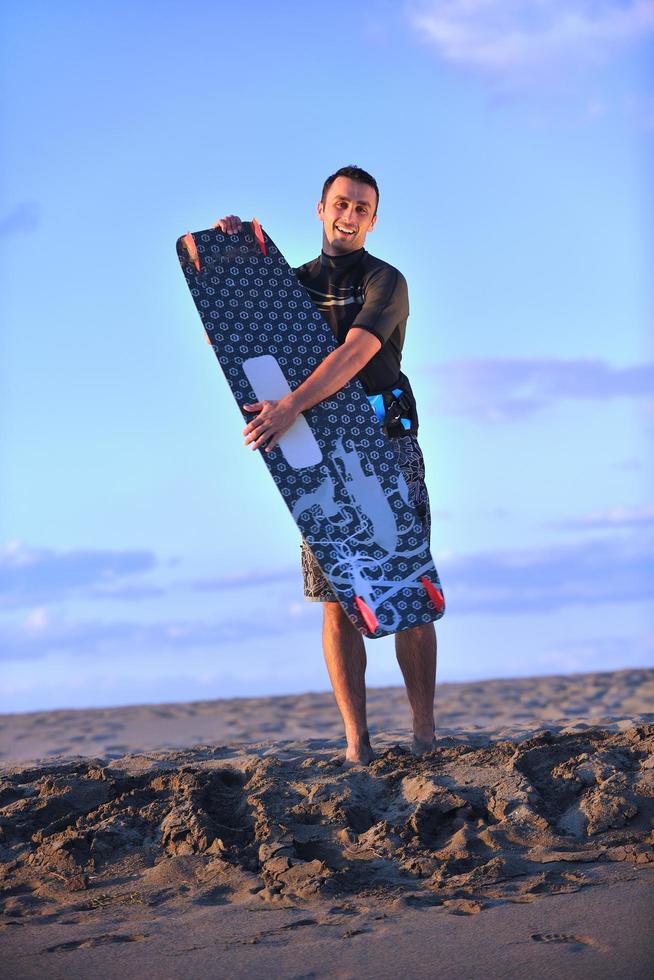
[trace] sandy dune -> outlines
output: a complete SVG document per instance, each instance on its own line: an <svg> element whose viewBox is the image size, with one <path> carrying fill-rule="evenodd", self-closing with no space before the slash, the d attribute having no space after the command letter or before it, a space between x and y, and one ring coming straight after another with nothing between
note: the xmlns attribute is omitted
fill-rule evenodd
<svg viewBox="0 0 654 980"><path fill-rule="evenodd" d="M646 977L654 965L654 671L637 671L442 686L438 694L438 748L420 759L409 754L404 693L395 689L371 691L370 716L385 730L372 735L378 758L368 767L344 768L337 716L327 695L8 716L2 718L6 762L0 784L1 869L4 897L2 940L12 977L124 977L141 971L155 977L254 976L265 970L278 977L400 977L409 969L417 977L516 977L531 972L554 977ZM74 747L77 758L46 758Z"/></svg>
<svg viewBox="0 0 654 980"><path fill-rule="evenodd" d="M100 709L53 711L0 715L0 764L53 757L79 755L114 759L128 752L149 751L237 741L336 739L340 741L343 728L331 693L308 693L303 695L263 698L244 698ZM654 670L624 670L616 672L499 680L438 685L436 701L437 734L459 737L521 738L547 727L552 732L598 724L614 730L654 719ZM370 732L407 742L410 717L404 687L370 689L368 700Z"/></svg>

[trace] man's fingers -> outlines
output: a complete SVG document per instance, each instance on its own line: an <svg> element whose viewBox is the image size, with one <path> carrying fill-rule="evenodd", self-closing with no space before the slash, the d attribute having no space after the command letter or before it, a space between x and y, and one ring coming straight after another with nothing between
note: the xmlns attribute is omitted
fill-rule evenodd
<svg viewBox="0 0 654 980"><path fill-rule="evenodd" d="M258 444L267 440L269 437L270 424L264 427L260 427L244 432L245 437L245 444L248 445L252 444L252 448L258 448Z"/></svg>
<svg viewBox="0 0 654 980"><path fill-rule="evenodd" d="M266 428L270 428L270 423L267 423L266 420L262 420L258 417L249 423L243 431L243 435L250 435L260 428L266 423Z"/></svg>
<svg viewBox="0 0 654 980"><path fill-rule="evenodd" d="M272 448L278 443L279 436L273 431L271 435L272 423L267 422L257 427L249 432L245 440L245 444L250 446L253 451L265 447L268 449Z"/></svg>
<svg viewBox="0 0 654 980"><path fill-rule="evenodd" d="M261 426L265 419L260 416L262 415L256 415L245 427L242 434L246 436L254 432L257 427ZM257 403L250 406L246 405L242 406L248 411L259 411L263 407L261 403Z"/></svg>
<svg viewBox="0 0 654 980"><path fill-rule="evenodd" d="M260 429L255 432L251 432L244 442L251 447L252 452L263 448L267 452L274 448L278 444L279 438L278 434L269 435L269 425L264 429Z"/></svg>
<svg viewBox="0 0 654 980"><path fill-rule="evenodd" d="M255 441L252 443L251 447L253 451L261 448L265 445L267 441L267 437L265 433L263 434L259 434Z"/></svg>
<svg viewBox="0 0 654 980"><path fill-rule="evenodd" d="M215 228L224 234L231 235L238 234L242 229L242 223L240 217L233 215L229 215L221 218L215 222L214 227Z"/></svg>
<svg viewBox="0 0 654 980"><path fill-rule="evenodd" d="M249 445L253 451L267 446L267 450L275 447L281 434L276 431L279 427L279 421L275 419L275 409L278 403L274 401L265 401L242 405L245 411L259 413L250 420L243 431L245 438L245 445Z"/></svg>

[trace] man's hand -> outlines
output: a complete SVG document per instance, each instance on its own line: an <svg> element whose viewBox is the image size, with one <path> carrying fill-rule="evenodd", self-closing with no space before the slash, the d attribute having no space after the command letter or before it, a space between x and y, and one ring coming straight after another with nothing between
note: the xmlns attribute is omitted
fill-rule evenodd
<svg viewBox="0 0 654 980"><path fill-rule="evenodd" d="M295 409L291 395L277 401L270 400L244 405L244 409L249 412L258 412L256 416L246 427L243 432L246 445L251 445L252 450L264 448L267 453L277 445L281 437L288 431L300 413Z"/></svg>
<svg viewBox="0 0 654 980"><path fill-rule="evenodd" d="M280 400L268 400L242 406L246 411L259 413L243 430L246 445L250 445L253 450L263 448L267 452L275 447L300 414L333 394L359 372L381 347L379 339L364 329L352 327L348 333L344 343L331 352L300 386Z"/></svg>
<svg viewBox="0 0 654 980"><path fill-rule="evenodd" d="M239 234L242 229L242 223L240 218L234 215L230 215L221 218L212 226L224 234L231 235Z"/></svg>

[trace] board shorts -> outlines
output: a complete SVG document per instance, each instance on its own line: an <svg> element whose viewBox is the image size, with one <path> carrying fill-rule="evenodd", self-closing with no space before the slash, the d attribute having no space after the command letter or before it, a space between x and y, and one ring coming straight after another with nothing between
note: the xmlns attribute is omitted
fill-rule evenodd
<svg viewBox="0 0 654 980"><path fill-rule="evenodd" d="M416 509L426 531L429 541L431 526L430 504L425 479L425 471L423 455L416 436L412 434L393 438L392 440L399 456L399 465L407 484L410 502ZM301 561L304 584L304 597L307 601L322 602L334 602L338 601L328 581L307 542L302 537L301 548Z"/></svg>

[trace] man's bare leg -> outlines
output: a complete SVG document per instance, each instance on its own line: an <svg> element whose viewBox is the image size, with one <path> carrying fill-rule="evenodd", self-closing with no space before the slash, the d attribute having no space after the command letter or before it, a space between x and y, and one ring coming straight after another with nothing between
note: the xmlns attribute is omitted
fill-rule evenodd
<svg viewBox="0 0 654 980"><path fill-rule="evenodd" d="M434 624L430 623L399 632L395 636L396 655L403 675L413 716L413 750L418 754L428 751L435 746L434 731L434 707L437 643Z"/></svg>
<svg viewBox="0 0 654 980"><path fill-rule="evenodd" d="M353 625L338 602L323 603L323 651L335 698L343 720L347 744L346 762L367 764L373 757L367 728L365 678L366 656L363 638Z"/></svg>

